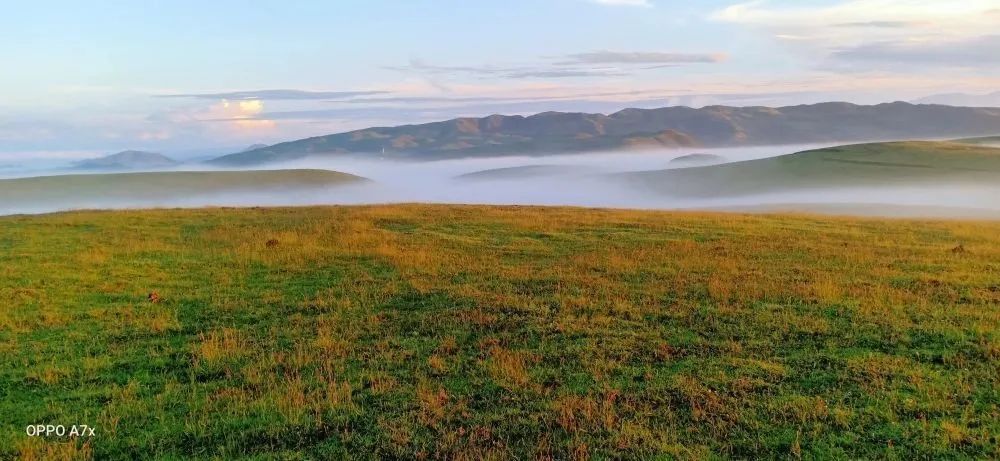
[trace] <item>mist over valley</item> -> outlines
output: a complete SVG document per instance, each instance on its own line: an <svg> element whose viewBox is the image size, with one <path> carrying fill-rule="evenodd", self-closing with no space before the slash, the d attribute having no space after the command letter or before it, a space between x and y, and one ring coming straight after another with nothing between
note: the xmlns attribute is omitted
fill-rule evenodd
<svg viewBox="0 0 1000 461"><path fill-rule="evenodd" d="M1000 208L995 199L1000 192L1000 150L980 143L908 142L845 146L801 145L707 149L682 149L602 152L553 155L481 157L424 161L353 155L317 155L284 162L273 162L255 169L219 167L213 164L182 164L146 172L96 173L65 169L43 176L0 180L0 214L41 213L78 209L108 209L237 206L277 206L424 203L575 206L650 209L700 209L763 212L788 211L867 215L944 217L959 216L994 217Z"/></svg>

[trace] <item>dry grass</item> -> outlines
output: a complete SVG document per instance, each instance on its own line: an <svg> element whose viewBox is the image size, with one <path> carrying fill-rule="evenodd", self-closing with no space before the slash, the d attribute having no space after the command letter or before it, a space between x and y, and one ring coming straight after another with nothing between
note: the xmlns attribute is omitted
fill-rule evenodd
<svg viewBox="0 0 1000 461"><path fill-rule="evenodd" d="M284 209L94 212L0 218L0 387L6 393L0 401L0 458L48 459L167 458L332 458L353 457L461 459L718 458L1000 458L1000 371L1000 224L517 207L389 206ZM92 440L30 440L22 434L28 423L95 424L102 435ZM160 303L148 302L150 292L161 294Z"/></svg>

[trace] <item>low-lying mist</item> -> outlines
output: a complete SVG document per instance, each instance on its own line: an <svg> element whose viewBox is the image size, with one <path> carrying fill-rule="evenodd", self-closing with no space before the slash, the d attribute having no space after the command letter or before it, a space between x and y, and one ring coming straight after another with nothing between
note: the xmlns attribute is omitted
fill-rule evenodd
<svg viewBox="0 0 1000 461"><path fill-rule="evenodd" d="M230 206L283 206L348 204L423 203L524 205L548 205L656 209L699 209L753 211L790 211L891 216L966 217L1000 218L1000 186L954 182L916 185L898 184L881 187L821 187L734 196L688 197L663 194L623 181L621 173L685 168L692 165L671 160L694 153L712 154L733 162L766 158L827 146L795 146L599 153L570 155L480 158L418 162L356 157L315 157L264 167L273 170L323 169L353 174L372 180L332 187L301 187L295 184L263 190L244 188L210 193L186 192L159 197L140 196L112 198L82 194L73 198L54 200L19 200L15 203L0 196L0 214L42 213L79 209L108 209ZM224 171L203 165L189 164L168 171ZM81 172L49 170L45 175L76 174ZM18 177L18 173L7 170L6 177ZM39 176L37 170L19 176Z"/></svg>

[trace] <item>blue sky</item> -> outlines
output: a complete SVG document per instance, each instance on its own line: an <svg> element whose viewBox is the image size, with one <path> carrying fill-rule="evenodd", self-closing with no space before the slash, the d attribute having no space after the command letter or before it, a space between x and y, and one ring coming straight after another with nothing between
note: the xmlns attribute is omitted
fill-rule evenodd
<svg viewBox="0 0 1000 461"><path fill-rule="evenodd" d="M1000 89L1000 0L929 1L923 0L724 1L631 0L385 1L39 1L8 4L0 20L0 159L85 157L130 148L191 155L370 126L421 122L458 116L562 110L609 112L626 107L652 107L674 104L780 105L839 99L863 103L913 99L936 93L987 93Z"/></svg>

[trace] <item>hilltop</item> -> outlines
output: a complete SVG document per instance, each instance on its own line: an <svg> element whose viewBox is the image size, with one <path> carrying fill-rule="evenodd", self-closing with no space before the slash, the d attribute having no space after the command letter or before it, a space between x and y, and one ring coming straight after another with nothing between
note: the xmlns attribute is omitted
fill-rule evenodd
<svg viewBox="0 0 1000 461"><path fill-rule="evenodd" d="M258 143L257 144L253 144L242 150L241 152L247 152L255 150L263 149L269 147L269 144Z"/></svg>
<svg viewBox="0 0 1000 461"><path fill-rule="evenodd" d="M725 157L714 154L704 153L694 153L671 159L669 164L685 166L701 166L724 163L728 160Z"/></svg>
<svg viewBox="0 0 1000 461"><path fill-rule="evenodd" d="M95 170L129 170L152 169L167 168L177 166L180 162L158 153L130 150L95 159L90 159L79 162L75 165L78 169Z"/></svg>
<svg viewBox="0 0 1000 461"><path fill-rule="evenodd" d="M863 144L826 148L769 158L701 167L622 174L617 177L627 183L668 195L690 197L721 197L760 193L831 188L899 185L938 184L950 182L975 183L994 185L1000 180L1000 149L984 146L946 142L913 141Z"/></svg>
<svg viewBox="0 0 1000 461"><path fill-rule="evenodd" d="M456 176L455 179L462 180L518 180L527 178L550 177L577 175L581 175L590 173L594 173L595 169L584 166L572 165L524 165L520 166L499 168L476 171Z"/></svg>
<svg viewBox="0 0 1000 461"><path fill-rule="evenodd" d="M259 171L200 171L64 175L0 180L0 195L4 200L0 205L0 213L27 212L38 210L119 207L126 205L132 207L148 207L169 204L177 206L202 197L213 197L217 200L225 194L235 200L245 201L249 196L259 200L268 200L268 193L277 196L289 192L315 190L364 181L361 177L339 172L323 170L263 170Z"/></svg>
<svg viewBox="0 0 1000 461"><path fill-rule="evenodd" d="M609 115L599 114L547 112L525 117L497 115L481 118L463 118L427 124L372 128L293 141L221 157L211 162L220 165L247 165L290 160L316 155L366 154L428 159L517 154L538 155L606 150L657 149L700 146L713 147L880 140L993 135L1000 131L1000 109L955 107L898 103L864 106L845 103L827 103L776 108L712 106L703 108L671 107L656 109L627 109Z"/></svg>

